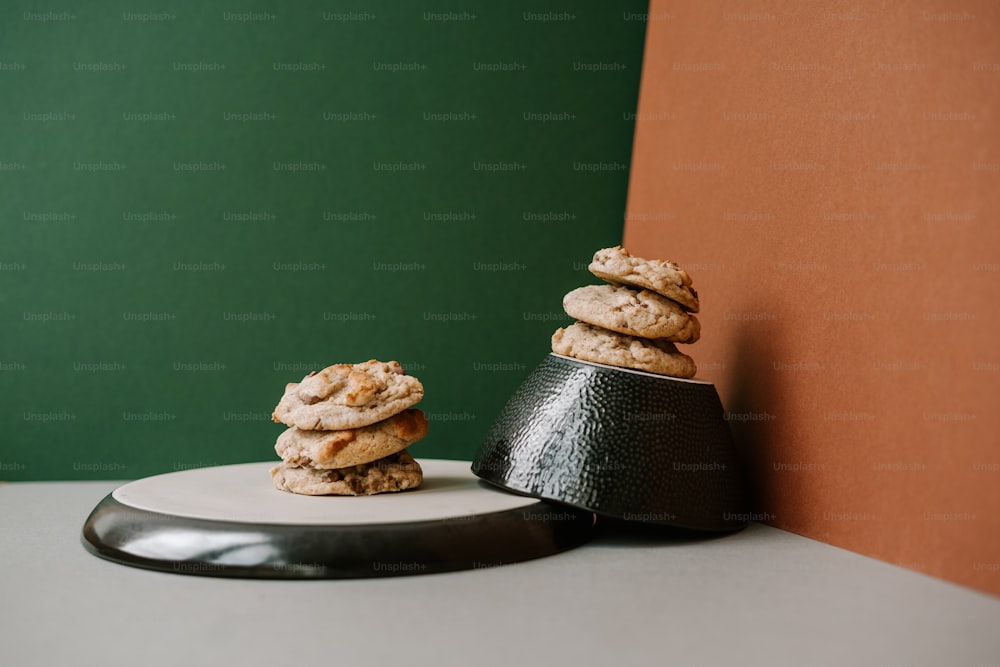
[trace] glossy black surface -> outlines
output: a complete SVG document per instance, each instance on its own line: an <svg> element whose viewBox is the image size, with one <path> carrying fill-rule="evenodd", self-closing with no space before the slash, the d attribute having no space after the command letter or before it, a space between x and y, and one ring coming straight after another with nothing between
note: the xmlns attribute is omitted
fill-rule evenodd
<svg viewBox="0 0 1000 667"><path fill-rule="evenodd" d="M710 531L732 531L746 526L746 508L742 476L721 402L713 384L638 373L549 354L514 394L495 422L473 462L472 471L481 478L502 488L621 519Z"/></svg>
<svg viewBox="0 0 1000 667"><path fill-rule="evenodd" d="M139 510L107 496L93 511L83 527L81 539L88 552L121 564L173 573L222 577L334 579L409 575L491 567L551 555L584 543L594 532L594 514L543 502L512 510L434 521L386 524L325 526L235 523L185 518Z"/></svg>

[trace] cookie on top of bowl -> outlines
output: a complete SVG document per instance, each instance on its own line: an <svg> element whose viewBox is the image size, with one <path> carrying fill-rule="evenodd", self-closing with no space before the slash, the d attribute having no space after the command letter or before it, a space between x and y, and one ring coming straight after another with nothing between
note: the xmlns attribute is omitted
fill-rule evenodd
<svg viewBox="0 0 1000 667"><path fill-rule="evenodd" d="M609 284L584 286L571 291L562 299L565 313L578 320L572 326L558 329L552 336L552 352L587 361L682 378L693 378L698 370L694 360L678 350L675 344L690 344L700 339L701 325L694 313L699 312L700 302L690 276L676 263L663 260L649 260L633 256L621 246L598 250L588 270Z"/></svg>

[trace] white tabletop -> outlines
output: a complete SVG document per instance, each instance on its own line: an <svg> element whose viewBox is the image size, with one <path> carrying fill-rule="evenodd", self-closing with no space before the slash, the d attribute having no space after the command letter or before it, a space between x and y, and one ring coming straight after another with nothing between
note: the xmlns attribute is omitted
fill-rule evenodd
<svg viewBox="0 0 1000 667"><path fill-rule="evenodd" d="M78 540L81 526L94 505L119 484L111 482L0 483L0 664L12 667L39 665L302 665L613 665L940 665L1000 665L1000 599L758 524L734 536L698 541L663 539L656 530L633 534L611 529L577 550L526 563L447 574L363 580L321 581L227 580L144 571L101 560L87 553Z"/></svg>

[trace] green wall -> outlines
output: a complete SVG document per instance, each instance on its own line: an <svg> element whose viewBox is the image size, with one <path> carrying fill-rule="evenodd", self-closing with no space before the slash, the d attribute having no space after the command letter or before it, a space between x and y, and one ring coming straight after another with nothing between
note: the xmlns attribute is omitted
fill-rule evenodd
<svg viewBox="0 0 1000 667"><path fill-rule="evenodd" d="M470 458L507 397L548 350L550 333L563 322L561 295L590 279L584 267L595 249L620 242L644 34L645 2L464 2L426 8L407 1L258 3L124 3L99 0L50 12L48 3L4 3L0 24L0 480L130 478L201 465L274 459L273 443L282 428L268 419L286 383L331 363L397 359L424 382L431 433L411 450L416 456Z"/></svg>

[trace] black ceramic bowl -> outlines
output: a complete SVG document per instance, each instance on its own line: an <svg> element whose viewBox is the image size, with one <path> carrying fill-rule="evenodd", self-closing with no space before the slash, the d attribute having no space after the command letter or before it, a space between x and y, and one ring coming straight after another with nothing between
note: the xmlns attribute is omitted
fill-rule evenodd
<svg viewBox="0 0 1000 667"><path fill-rule="evenodd" d="M510 491L561 503L616 518L707 531L733 531L745 526L747 517L743 481L723 407L713 384L699 380L686 380L588 362L552 354L545 358L513 395L497 419L472 464L472 471L485 481Z"/></svg>

